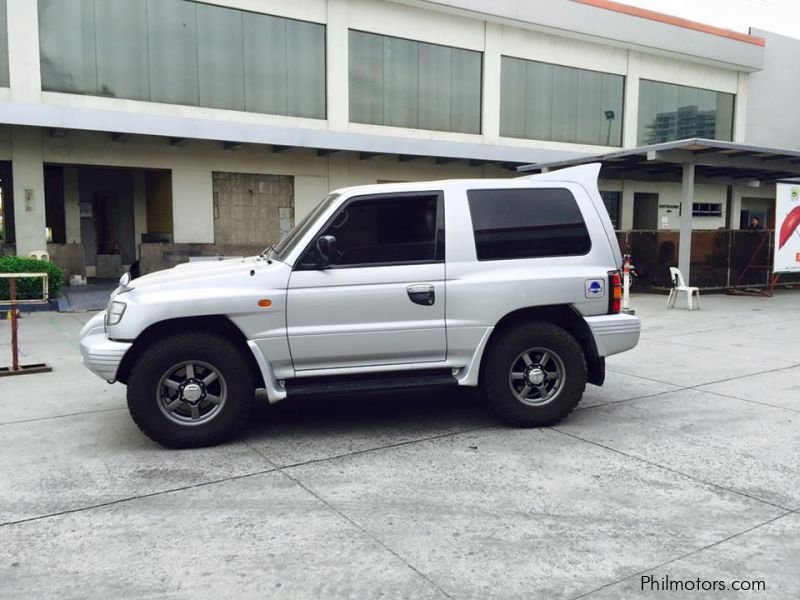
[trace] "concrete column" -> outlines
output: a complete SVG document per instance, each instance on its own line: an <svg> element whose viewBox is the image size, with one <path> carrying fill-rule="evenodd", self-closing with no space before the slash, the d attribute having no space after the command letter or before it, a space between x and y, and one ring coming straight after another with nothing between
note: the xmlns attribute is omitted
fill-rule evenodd
<svg viewBox="0 0 800 600"><path fill-rule="evenodd" d="M12 100L26 102L41 102L41 88L40 61L37 2L29 0L7 0L9 74Z"/></svg>
<svg viewBox="0 0 800 600"><path fill-rule="evenodd" d="M738 73L737 92L734 109L735 110L734 121L733 142L738 143L746 143L746 119L748 95L748 80L749 74L740 72Z"/></svg>
<svg viewBox="0 0 800 600"><path fill-rule="evenodd" d="M730 208L731 214L731 229L740 230L740 220L742 205L743 190L741 187L733 186L731 206Z"/></svg>
<svg viewBox="0 0 800 600"><path fill-rule="evenodd" d="M327 5L326 44L326 53L327 71L326 75L327 95L327 118L331 129L340 130L346 130L349 123L349 82L348 41L348 6L346 0L328 0Z"/></svg>
<svg viewBox="0 0 800 600"><path fill-rule="evenodd" d="M305 216L319 203L329 190L327 177L311 176L294 176L294 224L298 223Z"/></svg>
<svg viewBox="0 0 800 600"><path fill-rule="evenodd" d="M41 130L37 128L25 127L12 127L12 167L16 247L17 255L26 256L32 251L43 251L47 249L46 234L43 158Z"/></svg>
<svg viewBox="0 0 800 600"><path fill-rule="evenodd" d="M134 222L134 241L136 257L140 259L139 252L139 245L141 242L141 234L147 231L146 196L146 187L145 170L138 169L133 172L133 200Z"/></svg>
<svg viewBox="0 0 800 600"><path fill-rule="evenodd" d="M634 51L628 51L628 70L625 81L624 99L623 142L624 148L633 148L637 146L637 136L639 84L639 74L640 70L639 61L639 55Z"/></svg>
<svg viewBox="0 0 800 600"><path fill-rule="evenodd" d="M81 229L80 206L79 181L79 170L75 167L64 167L63 171L64 187L64 202L66 243L81 243Z"/></svg>
<svg viewBox="0 0 800 600"><path fill-rule="evenodd" d="M502 26L495 23L485 22L485 44L484 59L482 111L482 119L483 141L488 144L498 144L500 136L500 104L501 70Z"/></svg>
<svg viewBox="0 0 800 600"><path fill-rule="evenodd" d="M634 197L634 183L631 181L623 181L622 196L620 211L620 229L623 231L629 231L633 229Z"/></svg>
<svg viewBox="0 0 800 600"><path fill-rule="evenodd" d="M682 186L682 192L680 226L679 249L679 269L687 285L690 285L690 271L691 249L692 225L692 212L694 193L695 169L695 165L691 163L683 163Z"/></svg>
<svg viewBox="0 0 800 600"><path fill-rule="evenodd" d="M329 177L329 189L332 190L352 185L350 174L350 158L349 153L343 152L339 152L328 155Z"/></svg>
<svg viewBox="0 0 800 600"><path fill-rule="evenodd" d="M175 243L214 243L214 235L213 186L212 172L206 168L199 167L192 163L182 163L174 167L172 171L172 200L173 238Z"/></svg>

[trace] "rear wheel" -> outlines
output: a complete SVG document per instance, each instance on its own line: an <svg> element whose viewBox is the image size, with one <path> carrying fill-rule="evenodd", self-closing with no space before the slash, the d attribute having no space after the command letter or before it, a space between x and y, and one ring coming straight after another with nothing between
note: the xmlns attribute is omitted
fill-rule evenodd
<svg viewBox="0 0 800 600"><path fill-rule="evenodd" d="M129 410L135 422L148 437L165 446L180 448L214 445L232 437L244 425L252 409L254 394L254 383L249 364L238 347L222 336L209 333L184 333L166 337L147 348L136 361L129 376L127 394Z"/></svg>
<svg viewBox="0 0 800 600"><path fill-rule="evenodd" d="M581 348L575 339L562 328L547 322L530 322L508 328L488 349L482 379L482 388L493 409L507 422L521 426L545 426L554 424L566 417L580 401L585 388L587 377L586 361Z"/></svg>

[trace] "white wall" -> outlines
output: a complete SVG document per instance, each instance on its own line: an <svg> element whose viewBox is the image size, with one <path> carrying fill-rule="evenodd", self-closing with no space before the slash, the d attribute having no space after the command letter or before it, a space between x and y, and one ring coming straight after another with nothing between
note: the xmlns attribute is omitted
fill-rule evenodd
<svg viewBox="0 0 800 600"><path fill-rule="evenodd" d="M682 193L681 184L675 183L624 181L622 189L623 193L620 220L622 230L629 230L633 229L634 194L639 193L657 193L659 206L657 221L658 229L680 230L680 215L677 207L681 205ZM697 184L695 188L694 203L705 202L722 204L722 217L701 217L697 216L692 219L694 229L716 229L725 227L725 215L727 199L727 185L717 185ZM615 189L602 182L601 189ZM666 224L661 220L666 217ZM738 222L738 212L735 220Z"/></svg>

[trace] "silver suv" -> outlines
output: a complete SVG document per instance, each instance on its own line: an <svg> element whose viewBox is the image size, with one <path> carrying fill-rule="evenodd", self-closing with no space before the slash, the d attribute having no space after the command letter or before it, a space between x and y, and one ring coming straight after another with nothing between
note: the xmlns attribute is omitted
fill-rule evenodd
<svg viewBox="0 0 800 600"><path fill-rule="evenodd" d="M479 386L496 412L511 424L526 426L552 425L567 416L581 399L586 383L603 385L606 357L635 347L641 330L638 318L620 312L620 249L597 187L598 165L588 165L531 177L388 184L348 188L331 193L277 245L256 257L189 263L133 280L124 275L106 310L89 321L80 335L84 365L105 380L126 383L130 414L146 436L172 448L215 444L234 435L246 421L259 394L272 403L300 395L442 386Z"/></svg>

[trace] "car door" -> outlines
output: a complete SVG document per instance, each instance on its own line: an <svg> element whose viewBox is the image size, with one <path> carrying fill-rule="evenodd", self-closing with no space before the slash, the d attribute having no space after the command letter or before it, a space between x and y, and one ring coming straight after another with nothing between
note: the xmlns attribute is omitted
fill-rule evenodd
<svg viewBox="0 0 800 600"><path fill-rule="evenodd" d="M323 227L295 265L289 281L287 304L287 331L295 371L444 361L446 357L444 232L443 196L441 190L359 196L347 199ZM335 237L336 253L330 265L321 268L321 256L315 241L324 235Z"/></svg>

